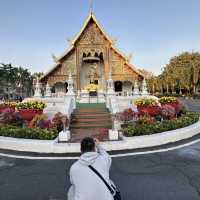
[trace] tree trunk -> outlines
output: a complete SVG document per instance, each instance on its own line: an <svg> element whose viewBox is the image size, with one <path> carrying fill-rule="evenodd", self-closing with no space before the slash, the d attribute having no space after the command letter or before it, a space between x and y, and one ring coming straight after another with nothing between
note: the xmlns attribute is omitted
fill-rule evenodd
<svg viewBox="0 0 200 200"><path fill-rule="evenodd" d="M193 84L193 94L196 94L196 86L197 85Z"/></svg>
<svg viewBox="0 0 200 200"><path fill-rule="evenodd" d="M180 88L179 94L181 95L182 94L181 87Z"/></svg>
<svg viewBox="0 0 200 200"><path fill-rule="evenodd" d="M175 94L174 88L174 84L172 84L172 94Z"/></svg>
<svg viewBox="0 0 200 200"><path fill-rule="evenodd" d="M155 92L155 87L153 83L152 90L153 95Z"/></svg>
<svg viewBox="0 0 200 200"><path fill-rule="evenodd" d="M167 95L169 92L169 87L168 83L166 87L167 91Z"/></svg>
<svg viewBox="0 0 200 200"><path fill-rule="evenodd" d="M160 90L161 88L161 94L163 94L163 87L161 85Z"/></svg>

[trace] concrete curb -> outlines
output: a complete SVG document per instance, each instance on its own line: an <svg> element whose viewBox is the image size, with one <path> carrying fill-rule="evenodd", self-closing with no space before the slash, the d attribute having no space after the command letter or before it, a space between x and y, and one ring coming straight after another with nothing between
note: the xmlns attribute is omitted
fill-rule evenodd
<svg viewBox="0 0 200 200"><path fill-rule="evenodd" d="M174 130L160 133L156 134L143 136L127 137L123 136L121 141L114 141L102 142L102 146L108 151L128 150L133 149L138 149L148 147L153 147L180 141L186 139L190 138L200 133L200 121L199 121L187 127ZM27 152L44 153L80 153L80 143L57 143L57 139L48 141L49 140L20 139L0 136L0 149L5 149L10 150Z"/></svg>

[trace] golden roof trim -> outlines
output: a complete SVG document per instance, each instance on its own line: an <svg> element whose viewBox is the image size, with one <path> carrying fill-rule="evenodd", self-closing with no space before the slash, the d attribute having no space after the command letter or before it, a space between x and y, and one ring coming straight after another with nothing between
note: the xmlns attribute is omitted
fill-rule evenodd
<svg viewBox="0 0 200 200"><path fill-rule="evenodd" d="M61 59L65 56L69 54L74 48L73 46L71 47L64 52L61 56L57 57L57 60L58 62L54 64L52 68L45 73L40 79L41 80L47 76L58 67L61 63L60 64L60 59Z"/></svg>
<svg viewBox="0 0 200 200"><path fill-rule="evenodd" d="M134 65L128 62L124 63L133 69L133 70L141 76L144 77L144 75L138 70L137 69Z"/></svg>
<svg viewBox="0 0 200 200"><path fill-rule="evenodd" d="M119 50L114 46L112 44L111 48L118 54L125 59L125 64L127 65L135 71L135 72L144 77L144 75L138 70L137 69L135 66L130 63L129 62L127 58L126 59L126 55Z"/></svg>

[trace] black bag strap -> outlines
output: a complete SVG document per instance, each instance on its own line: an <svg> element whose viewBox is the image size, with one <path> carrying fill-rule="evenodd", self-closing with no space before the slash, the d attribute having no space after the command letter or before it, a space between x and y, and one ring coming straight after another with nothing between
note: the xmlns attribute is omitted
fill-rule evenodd
<svg viewBox="0 0 200 200"><path fill-rule="evenodd" d="M112 188L105 180L102 176L93 166L89 165L88 167L98 176L99 176L99 177L104 183L111 193L113 196L115 193L115 192Z"/></svg>

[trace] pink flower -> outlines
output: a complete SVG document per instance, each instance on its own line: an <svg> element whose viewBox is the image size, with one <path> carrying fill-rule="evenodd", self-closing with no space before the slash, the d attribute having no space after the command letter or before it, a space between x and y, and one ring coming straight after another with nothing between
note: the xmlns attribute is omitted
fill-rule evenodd
<svg viewBox="0 0 200 200"><path fill-rule="evenodd" d="M176 115L176 111L174 107L170 105L164 104L166 105L162 105L161 107L161 111L160 109L161 114L164 119L171 119L175 117Z"/></svg>

